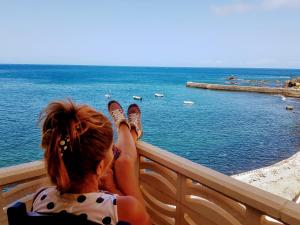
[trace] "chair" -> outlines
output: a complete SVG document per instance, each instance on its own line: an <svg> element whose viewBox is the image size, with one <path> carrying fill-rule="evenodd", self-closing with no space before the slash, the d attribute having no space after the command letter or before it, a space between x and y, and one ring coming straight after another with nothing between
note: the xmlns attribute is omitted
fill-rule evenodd
<svg viewBox="0 0 300 225"><path fill-rule="evenodd" d="M8 223L10 225L99 225L99 224L88 220L85 216L79 216L68 213L51 213L47 214L45 213L27 212L25 203L20 202L16 202L16 203L7 209ZM119 221L117 225L131 225L128 223Z"/></svg>

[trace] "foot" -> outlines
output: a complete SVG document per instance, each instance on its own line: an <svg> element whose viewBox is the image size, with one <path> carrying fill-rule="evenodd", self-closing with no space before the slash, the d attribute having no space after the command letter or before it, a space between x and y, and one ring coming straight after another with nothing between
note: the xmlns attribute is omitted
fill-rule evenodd
<svg viewBox="0 0 300 225"><path fill-rule="evenodd" d="M122 107L117 101L113 100L108 103L108 110L113 119L114 122L117 129L119 129L120 125L124 123L125 124L127 125L130 130L130 126L127 120L126 119L124 111Z"/></svg>
<svg viewBox="0 0 300 225"><path fill-rule="evenodd" d="M142 133L141 116L141 112L139 106L136 104L131 104L128 108L128 121L130 125L131 129L134 129L137 135L138 140L142 135L143 131Z"/></svg>

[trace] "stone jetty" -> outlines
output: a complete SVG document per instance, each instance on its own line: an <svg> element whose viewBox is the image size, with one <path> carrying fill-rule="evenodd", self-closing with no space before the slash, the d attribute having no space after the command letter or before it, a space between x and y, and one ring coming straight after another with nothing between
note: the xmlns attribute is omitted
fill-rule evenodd
<svg viewBox="0 0 300 225"><path fill-rule="evenodd" d="M300 89L289 88L275 87L263 87L247 86L227 85L212 84L206 83L191 82L187 82L186 85L188 87L194 88L209 89L213 90L230 91L251 92L263 93L270 94L278 94L283 95L289 97L293 97L300 98Z"/></svg>

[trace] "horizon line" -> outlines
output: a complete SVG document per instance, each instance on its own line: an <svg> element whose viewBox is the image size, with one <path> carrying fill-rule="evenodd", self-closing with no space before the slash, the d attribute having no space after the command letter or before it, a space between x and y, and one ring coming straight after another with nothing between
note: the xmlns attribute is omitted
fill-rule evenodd
<svg viewBox="0 0 300 225"><path fill-rule="evenodd" d="M300 66L299 68L291 67L247 67L239 66L241 67L227 66L220 67L212 66L164 66L144 65L141 66L137 65L106 65L86 64L69 64L41 63L1 63L0 61L0 65L27 65L46 66L77 66L96 67L126 67L145 68L205 68L224 69L273 69L286 70L284 69L293 70L300 70Z"/></svg>

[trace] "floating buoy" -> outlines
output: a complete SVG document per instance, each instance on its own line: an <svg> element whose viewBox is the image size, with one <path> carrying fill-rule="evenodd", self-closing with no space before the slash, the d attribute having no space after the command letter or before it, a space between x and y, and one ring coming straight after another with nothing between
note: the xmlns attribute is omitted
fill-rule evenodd
<svg viewBox="0 0 300 225"><path fill-rule="evenodd" d="M195 103L192 101L185 101L182 103L187 104L191 105Z"/></svg>
<svg viewBox="0 0 300 225"><path fill-rule="evenodd" d="M154 96L157 97L164 97L164 94L159 93L155 93Z"/></svg>
<svg viewBox="0 0 300 225"><path fill-rule="evenodd" d="M142 100L142 97L140 96L133 96L133 99L138 100Z"/></svg>

